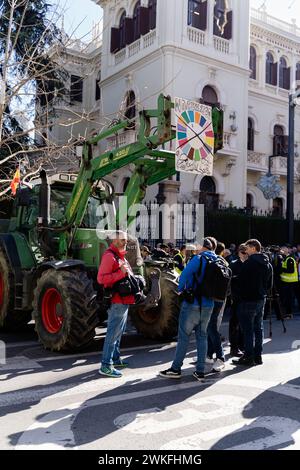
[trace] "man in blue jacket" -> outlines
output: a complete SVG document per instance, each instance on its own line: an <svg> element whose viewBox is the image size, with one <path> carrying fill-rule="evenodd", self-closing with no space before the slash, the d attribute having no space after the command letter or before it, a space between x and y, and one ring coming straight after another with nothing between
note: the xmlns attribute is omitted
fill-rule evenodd
<svg viewBox="0 0 300 470"><path fill-rule="evenodd" d="M200 301L195 297L192 304L186 300L183 301L179 318L179 322L178 341L174 360L170 369L159 372L159 376L178 379L181 378L181 370L187 351L191 334L195 330L197 349L197 365L196 370L192 375L201 382L204 378L205 365L207 353L207 328L214 306L214 300L202 297ZM196 289L196 286L202 283L207 262L206 258L217 259L214 250L216 249L217 243L214 238L209 237L204 239L202 248L197 256L193 257L180 276L178 289L179 293L189 292ZM202 262L201 272L199 273L201 258Z"/></svg>

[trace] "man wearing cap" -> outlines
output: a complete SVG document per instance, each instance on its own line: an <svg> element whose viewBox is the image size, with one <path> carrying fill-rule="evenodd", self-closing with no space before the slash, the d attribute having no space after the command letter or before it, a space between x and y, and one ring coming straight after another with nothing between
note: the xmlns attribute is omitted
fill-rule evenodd
<svg viewBox="0 0 300 470"><path fill-rule="evenodd" d="M143 245L142 247L141 245L141 255L144 261L148 259L151 255L151 252L147 246Z"/></svg>
<svg viewBox="0 0 300 470"><path fill-rule="evenodd" d="M120 357L120 343L122 335L125 329L128 314L129 306L135 303L135 299L133 295L129 295L125 297L121 297L117 292L112 293L111 306L108 311L108 317L107 330L103 349L101 366L99 370L99 374L114 378L122 377L122 373L114 367L126 367L128 364L122 361ZM119 281L125 278L128 274L132 274L131 268L128 262L125 258L127 241L127 233L119 231L113 234L112 242L110 246L103 255L99 269L97 279L98 283L113 291L113 286Z"/></svg>
<svg viewBox="0 0 300 470"><path fill-rule="evenodd" d="M192 375L199 381L203 381L204 375L207 352L207 329L214 305L214 300L203 297L199 300L195 294L193 297L183 301L179 318L179 322L178 341L174 360L170 368L159 373L160 376L164 377L177 379L181 378L181 370L187 351L191 334L195 330L197 349L197 365L196 370ZM180 277L178 289L179 293L189 292L193 292L197 289L195 284L199 285L203 282L207 259L216 260L217 256L214 252L218 243L211 237L204 239L202 245L199 255L196 255L187 265Z"/></svg>

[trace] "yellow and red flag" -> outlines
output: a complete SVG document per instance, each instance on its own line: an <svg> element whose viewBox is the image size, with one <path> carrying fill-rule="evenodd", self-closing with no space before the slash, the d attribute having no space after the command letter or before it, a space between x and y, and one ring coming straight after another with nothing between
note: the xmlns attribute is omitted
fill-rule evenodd
<svg viewBox="0 0 300 470"><path fill-rule="evenodd" d="M17 189L20 183L20 169L18 168L15 173L12 181L10 185L12 193L15 197Z"/></svg>

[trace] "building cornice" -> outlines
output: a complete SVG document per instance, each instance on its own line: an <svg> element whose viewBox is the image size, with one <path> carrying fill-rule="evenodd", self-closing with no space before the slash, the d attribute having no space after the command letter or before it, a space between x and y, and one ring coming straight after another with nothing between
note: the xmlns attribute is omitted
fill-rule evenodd
<svg viewBox="0 0 300 470"><path fill-rule="evenodd" d="M163 56L167 53L179 56L186 59L188 57L197 62L207 66L216 67L214 68L225 70L231 73L235 73L239 75L244 75L247 79L249 76L249 69L235 64L223 62L210 56L201 54L188 49L171 44L166 44L144 56L140 56L134 61L130 61L126 67L123 67L115 72L110 73L108 77L104 79L101 85L104 85L112 80L116 80L124 76L129 72L132 72L132 67L141 67L149 63L149 59L152 61Z"/></svg>
<svg viewBox="0 0 300 470"><path fill-rule="evenodd" d="M300 37L298 41L289 38L285 36L264 28L262 26L251 24L250 35L251 41L252 43L252 39L261 41L273 47L284 49L289 51L300 55Z"/></svg>

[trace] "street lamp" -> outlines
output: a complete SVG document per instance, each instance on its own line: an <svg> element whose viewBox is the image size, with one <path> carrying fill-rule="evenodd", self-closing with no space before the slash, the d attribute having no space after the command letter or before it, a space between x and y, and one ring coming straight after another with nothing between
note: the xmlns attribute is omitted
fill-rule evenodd
<svg viewBox="0 0 300 470"><path fill-rule="evenodd" d="M299 103L300 93L300 89L295 92L289 94L289 128L288 151L287 176L287 228L288 242L293 245L294 237L294 169L295 147L295 108Z"/></svg>

